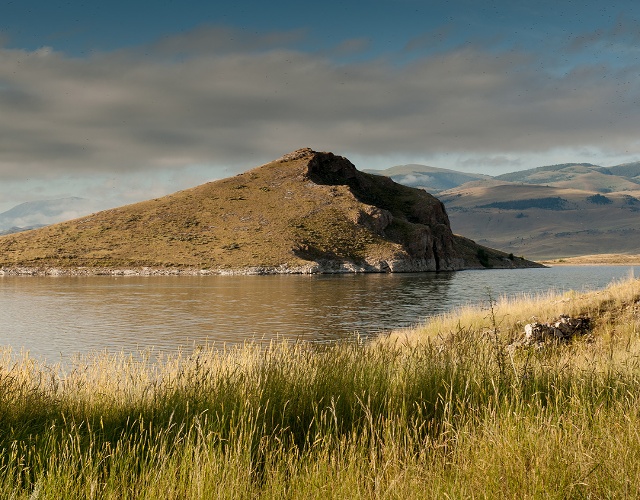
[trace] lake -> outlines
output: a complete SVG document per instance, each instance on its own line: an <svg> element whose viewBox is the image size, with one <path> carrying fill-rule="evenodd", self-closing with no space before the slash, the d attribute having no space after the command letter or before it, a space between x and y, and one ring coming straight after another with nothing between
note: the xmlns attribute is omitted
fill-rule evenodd
<svg viewBox="0 0 640 500"><path fill-rule="evenodd" d="M84 354L96 351L135 353L145 349L170 353L181 349L189 351L197 344L229 345L251 341L266 343L274 339L284 338L315 342L328 342L352 336L356 332L365 337L387 330L414 325L429 317L468 303L488 303L489 298L543 292L549 289L583 291L603 288L612 281L628 277L635 269L631 266L560 266L546 269L480 270L443 273L331 275L112 277L0 277L0 345L12 347L14 354L26 349L34 357L54 362L68 360L74 353Z"/></svg>

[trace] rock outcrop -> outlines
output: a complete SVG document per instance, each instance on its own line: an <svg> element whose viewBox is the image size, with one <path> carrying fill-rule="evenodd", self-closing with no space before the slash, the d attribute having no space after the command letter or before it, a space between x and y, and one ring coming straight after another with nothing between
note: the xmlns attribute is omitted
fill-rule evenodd
<svg viewBox="0 0 640 500"><path fill-rule="evenodd" d="M524 328L524 335L522 339L512 344L513 347L539 345L549 342L563 343L567 342L576 337L581 337L587 335L591 332L591 319L585 316L571 317L564 314L555 319L545 323L536 321L526 324Z"/></svg>
<svg viewBox="0 0 640 500"><path fill-rule="evenodd" d="M468 266L464 258L456 248L448 217L443 204L438 200L424 191L402 186L386 177L376 176L358 171L348 159L329 153L319 153L306 148L282 157L286 160L290 158L307 161L303 176L316 184L334 186L348 186L352 194L362 205L355 223L367 228L378 236L388 239L401 245L402 249L391 258L384 259L380 269L394 271L430 271L463 269ZM369 263L376 268L376 263Z"/></svg>

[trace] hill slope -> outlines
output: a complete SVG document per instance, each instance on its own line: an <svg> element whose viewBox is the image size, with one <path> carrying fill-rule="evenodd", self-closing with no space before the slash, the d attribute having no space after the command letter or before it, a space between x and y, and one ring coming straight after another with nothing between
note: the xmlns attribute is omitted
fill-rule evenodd
<svg viewBox="0 0 640 500"><path fill-rule="evenodd" d="M627 166L605 167L583 163L565 164L553 165L501 175L493 178L497 180L558 187L579 188L584 190L605 193L624 191L632 191L640 189L637 177L637 168L632 165Z"/></svg>
<svg viewBox="0 0 640 500"><path fill-rule="evenodd" d="M509 267L535 265L479 246L471 241L452 234L443 204L425 191L400 185L388 178L359 172L346 158L302 149L237 176L206 184L161 198L105 211L75 220L0 238L0 265L8 272L46 272L51 267L57 272L85 267L87 273L144 267L201 270L212 272L334 272L357 271L385 272L452 270L473 267Z"/></svg>
<svg viewBox="0 0 640 500"><path fill-rule="evenodd" d="M479 242L505 251L538 259L566 257L606 253L637 253L640 246L640 200L627 192L610 193L605 195L591 191L526 184L505 183L501 185L481 186L468 184L440 195L447 208L453 229L468 235Z"/></svg>
<svg viewBox="0 0 640 500"><path fill-rule="evenodd" d="M445 204L454 231L463 234L484 245L504 251L537 259L549 259L606 253L637 254L640 250L640 218L637 213L640 208L640 162L606 167L585 163L570 163L545 166L492 177L477 175L477 179L441 191L438 185L422 186L429 192L438 192L438 196ZM429 178L434 168L417 165L397 166L380 172L393 174L396 181L415 186L428 183L414 181ZM446 171L447 178L462 180L463 172Z"/></svg>

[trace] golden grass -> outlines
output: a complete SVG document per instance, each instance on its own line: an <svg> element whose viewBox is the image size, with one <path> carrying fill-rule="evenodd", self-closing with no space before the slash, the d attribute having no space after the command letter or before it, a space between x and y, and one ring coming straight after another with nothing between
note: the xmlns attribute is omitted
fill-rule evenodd
<svg viewBox="0 0 640 500"><path fill-rule="evenodd" d="M298 343L275 343L266 350L252 344L223 351L207 348L158 358L100 354L77 358L71 366L49 366L6 350L0 354L0 490L6 498L76 499L341 498L637 498L640 494L640 396L640 282L629 279L598 292L557 294L492 302L484 308L468 308L435 318L422 327L371 343L353 342L324 347ZM592 337L563 345L506 350L507 343L533 315L544 321L561 313L590 315L595 325Z"/></svg>
<svg viewBox="0 0 640 500"><path fill-rule="evenodd" d="M640 254L594 254L572 257L567 257L541 261L542 264L550 266L557 265L640 265Z"/></svg>
<svg viewBox="0 0 640 500"><path fill-rule="evenodd" d="M630 278L611 285L604 290L582 293L571 291L561 293L550 291L542 294L505 297L487 297L484 306L468 306L453 310L445 314L433 317L417 327L395 331L380 341L413 345L423 342L431 342L453 335L460 331L487 332L494 333L497 329L506 340L511 341L523 335L524 325L534 320L546 322L565 314L572 316L588 316L594 319L594 335L602 339L620 335L626 338L630 334L635 334L639 319L640 281Z"/></svg>

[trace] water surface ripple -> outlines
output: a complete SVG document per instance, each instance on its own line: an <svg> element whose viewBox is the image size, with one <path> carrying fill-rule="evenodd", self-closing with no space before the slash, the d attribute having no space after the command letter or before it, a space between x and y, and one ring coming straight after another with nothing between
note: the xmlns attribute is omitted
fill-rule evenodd
<svg viewBox="0 0 640 500"><path fill-rule="evenodd" d="M428 317L467 303L487 302L489 297L540 292L553 288L559 291L603 288L613 280L629 276L634 270L628 266L604 266L568 267L542 269L469 271L446 273L287 276L245 276L87 277L0 277L0 345L12 347L14 352L28 350L33 356L55 361L67 358L72 354L99 351L134 353L149 348L162 352L172 352L205 343L232 344L253 340L264 342L280 337L319 342L332 341L358 333L364 337L383 331L415 324Z"/></svg>

